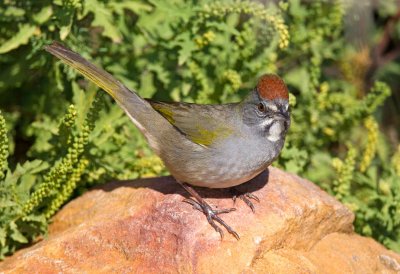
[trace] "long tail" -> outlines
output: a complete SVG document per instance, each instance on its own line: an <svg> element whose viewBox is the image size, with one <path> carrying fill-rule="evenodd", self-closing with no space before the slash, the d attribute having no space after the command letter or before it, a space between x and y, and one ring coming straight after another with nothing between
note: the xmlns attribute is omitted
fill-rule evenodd
<svg viewBox="0 0 400 274"><path fill-rule="evenodd" d="M57 57L65 63L78 71L113 97L124 110L139 129L143 131L144 128L152 128L151 125L158 124L166 124L165 120L155 111L147 101L134 92L130 90L110 74L104 70L95 66L80 55L57 42L53 42L51 45L45 46L45 50ZM156 132L147 132L153 135L158 133ZM147 131L143 133L146 135Z"/></svg>
<svg viewBox="0 0 400 274"><path fill-rule="evenodd" d="M57 42L53 42L51 45L45 46L45 50L57 57L65 63L77 70L90 80L108 93L117 100L121 99L119 95L120 93L125 94L126 92L133 93L110 74L102 69L97 67L85 59L77 53L67 48L61 44Z"/></svg>

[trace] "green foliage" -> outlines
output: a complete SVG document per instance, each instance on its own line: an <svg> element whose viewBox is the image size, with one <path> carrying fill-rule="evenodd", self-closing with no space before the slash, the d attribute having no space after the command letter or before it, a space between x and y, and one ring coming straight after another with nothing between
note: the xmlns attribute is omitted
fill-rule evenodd
<svg viewBox="0 0 400 274"><path fill-rule="evenodd" d="M3 180L5 176L5 171L8 165L7 163L8 153L9 148L8 147L8 141L6 125L4 117L2 116L0 111L0 180Z"/></svg>
<svg viewBox="0 0 400 274"><path fill-rule="evenodd" d="M252 1L163 1L159 0L143 1L60 0L26 1L7 0L0 7L0 107L4 116L0 117L0 259L45 234L50 217L69 199L93 185L116 179L130 179L167 174L159 158L153 155L143 138L118 106L107 96L96 96L97 89L68 67L62 65L43 50L43 46L54 40L60 40L83 55L100 64L129 87L138 91L141 96L156 99L204 103L237 102L253 87L258 76L266 72L279 73L291 89L292 125L285 147L276 165L314 181L349 206L357 215L356 230L373 237L399 252L400 230L398 216L400 212L400 148L394 153L385 135L379 129L379 108L391 92L385 83L378 81L366 89L349 63L358 61L357 56L368 58L363 51L357 51L345 40L343 23L346 10L341 1L313 1L309 3L296 0L266 6Z"/></svg>

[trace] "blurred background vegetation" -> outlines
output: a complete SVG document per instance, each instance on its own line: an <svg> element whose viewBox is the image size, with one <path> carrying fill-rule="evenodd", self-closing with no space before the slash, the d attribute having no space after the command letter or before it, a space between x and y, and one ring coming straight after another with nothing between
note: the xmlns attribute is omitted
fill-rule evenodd
<svg viewBox="0 0 400 274"><path fill-rule="evenodd" d="M277 73L284 78L290 88L293 123L284 149L276 166L310 179L339 199L356 213L356 232L372 237L400 253L400 148L399 144L400 106L400 43L400 10L396 0L374 1L255 1L113 0L49 0L31 1L2 0L0 9L0 258L13 253L17 249L38 240L44 235L52 216L66 202L92 186L116 179L130 179L168 174L160 160L152 154L139 132L113 101L76 73L42 50L43 46L56 39L99 64L142 96L159 100L213 103L238 101L254 86L258 76L268 72Z"/></svg>

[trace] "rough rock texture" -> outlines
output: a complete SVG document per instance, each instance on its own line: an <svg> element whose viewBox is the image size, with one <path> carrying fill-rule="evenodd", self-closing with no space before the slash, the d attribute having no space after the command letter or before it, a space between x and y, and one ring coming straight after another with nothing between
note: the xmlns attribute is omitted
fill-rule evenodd
<svg viewBox="0 0 400 274"><path fill-rule="evenodd" d="M186 193L170 177L111 183L88 192L65 206L55 217L50 229L49 238L12 256L0 264L0 272L13 273L218 273L400 273L400 255L387 250L373 240L353 233L353 214L337 201L308 181L273 168L271 168L251 182L243 185L243 190L251 191L259 197L261 202L256 204L255 215L241 200L236 203L237 211L221 216L242 236L239 241L227 233L222 241L218 233L213 230L201 213L182 201ZM227 190L200 189L200 193L213 205L223 208L232 206L231 193Z"/></svg>

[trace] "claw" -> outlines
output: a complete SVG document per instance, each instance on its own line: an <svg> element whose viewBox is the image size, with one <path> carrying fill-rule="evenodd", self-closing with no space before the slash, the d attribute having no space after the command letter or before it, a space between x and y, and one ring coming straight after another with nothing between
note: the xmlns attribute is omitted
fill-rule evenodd
<svg viewBox="0 0 400 274"><path fill-rule="evenodd" d="M218 209L212 209L210 205L204 201L196 191L190 186L184 183L179 183L196 199L190 198L184 199L183 201L193 206L193 208L198 210L205 214L208 222L220 235L222 240L224 237L224 233L222 229L216 224L216 222L223 226L224 228L238 240L240 239L239 235L227 224L217 215L229 213L236 210L235 208L222 209L216 210Z"/></svg>
<svg viewBox="0 0 400 274"><path fill-rule="evenodd" d="M251 209L253 213L255 213L255 209L254 205L251 201L251 199L256 200L254 201L260 202L259 198L255 195L251 193L242 193L240 192L236 189L232 189L232 190L235 194L232 199L233 199L234 206L235 205L237 198L238 198L245 202Z"/></svg>
<svg viewBox="0 0 400 274"><path fill-rule="evenodd" d="M260 202L259 198L255 195L251 193L246 193L244 194L247 198L257 200L255 201Z"/></svg>
<svg viewBox="0 0 400 274"><path fill-rule="evenodd" d="M220 234L222 240L224 236L224 234L221 228L217 226L218 225L214 222L217 222L222 225L225 229L237 239L239 240L240 238L238 234L217 215L221 214L225 214L237 210L234 208L222 209L218 210L216 209L212 209L211 206L204 201L202 203L195 200L191 198L189 198L184 200L183 201L192 205L194 209L196 209L202 212L206 215L207 220L212 227Z"/></svg>

